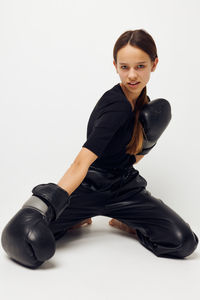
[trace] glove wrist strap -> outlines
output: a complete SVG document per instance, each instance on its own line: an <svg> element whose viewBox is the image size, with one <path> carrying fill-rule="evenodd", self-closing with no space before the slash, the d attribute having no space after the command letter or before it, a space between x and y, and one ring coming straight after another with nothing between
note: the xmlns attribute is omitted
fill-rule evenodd
<svg viewBox="0 0 200 300"><path fill-rule="evenodd" d="M46 184L42 184L35 186L32 190L33 195L30 198L24 205L23 208L28 207L33 207L40 211L40 212L46 216L51 216L51 219L57 219L64 210L70 204L69 195L65 190L56 184L54 183L50 183Z"/></svg>
<svg viewBox="0 0 200 300"><path fill-rule="evenodd" d="M52 208L47 205L44 201L41 201L41 199L33 195L24 203L24 205L22 207L23 209L26 208L36 209L38 211L47 218L48 221L53 219L55 217L53 212Z"/></svg>

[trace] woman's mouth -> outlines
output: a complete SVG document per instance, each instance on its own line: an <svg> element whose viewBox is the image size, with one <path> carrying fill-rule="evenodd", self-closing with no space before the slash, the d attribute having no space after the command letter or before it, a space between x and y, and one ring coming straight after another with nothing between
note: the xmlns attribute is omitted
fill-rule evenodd
<svg viewBox="0 0 200 300"><path fill-rule="evenodd" d="M138 82L134 83L128 83L128 85L134 88L134 87L139 86L137 85L141 82Z"/></svg>

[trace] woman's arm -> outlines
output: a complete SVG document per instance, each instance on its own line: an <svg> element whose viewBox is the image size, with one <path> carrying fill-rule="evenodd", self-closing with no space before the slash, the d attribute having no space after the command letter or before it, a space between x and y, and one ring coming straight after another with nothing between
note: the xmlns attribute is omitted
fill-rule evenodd
<svg viewBox="0 0 200 300"><path fill-rule="evenodd" d="M83 147L69 168L57 184L59 186L68 192L69 196L75 189L79 188L78 187L84 179L88 171L89 166L96 160L98 156L88 149Z"/></svg>
<svg viewBox="0 0 200 300"><path fill-rule="evenodd" d="M69 195L76 189L78 188L78 187L84 179L87 174L89 166L98 158L98 156L88 149L83 147L69 168L57 184L62 188L67 191ZM136 159L136 160L135 164L139 162L144 156L145 155L135 155Z"/></svg>

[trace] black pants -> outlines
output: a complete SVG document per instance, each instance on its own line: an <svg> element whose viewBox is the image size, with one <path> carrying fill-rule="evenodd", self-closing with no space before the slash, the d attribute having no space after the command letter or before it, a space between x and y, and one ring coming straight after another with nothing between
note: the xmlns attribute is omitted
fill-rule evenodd
<svg viewBox="0 0 200 300"><path fill-rule="evenodd" d="M189 255L197 248L198 242L198 237L191 229L189 225L174 211L161 200L152 196L150 192L146 189L147 182L133 166L123 170L123 172L116 169L110 171L90 166L86 176L80 185L70 196L70 206L65 209L58 219L49 225L57 241L71 227L85 219L99 215L106 216L117 219L128 225L136 230L139 242L145 247L159 257L178 258L183 258Z"/></svg>

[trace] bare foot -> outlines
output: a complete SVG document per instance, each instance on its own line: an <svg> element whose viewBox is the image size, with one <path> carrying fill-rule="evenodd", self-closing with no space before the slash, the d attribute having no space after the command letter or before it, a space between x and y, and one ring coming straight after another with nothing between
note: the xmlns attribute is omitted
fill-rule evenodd
<svg viewBox="0 0 200 300"><path fill-rule="evenodd" d="M87 226L92 223L92 219L91 218L87 218L89 219L86 219L77 224L76 224L68 229L68 231L69 231L82 227Z"/></svg>
<svg viewBox="0 0 200 300"><path fill-rule="evenodd" d="M130 227L124 223L123 223L120 221L116 219L112 219L109 221L109 225L110 225L117 228L132 234L137 235L136 230Z"/></svg>

